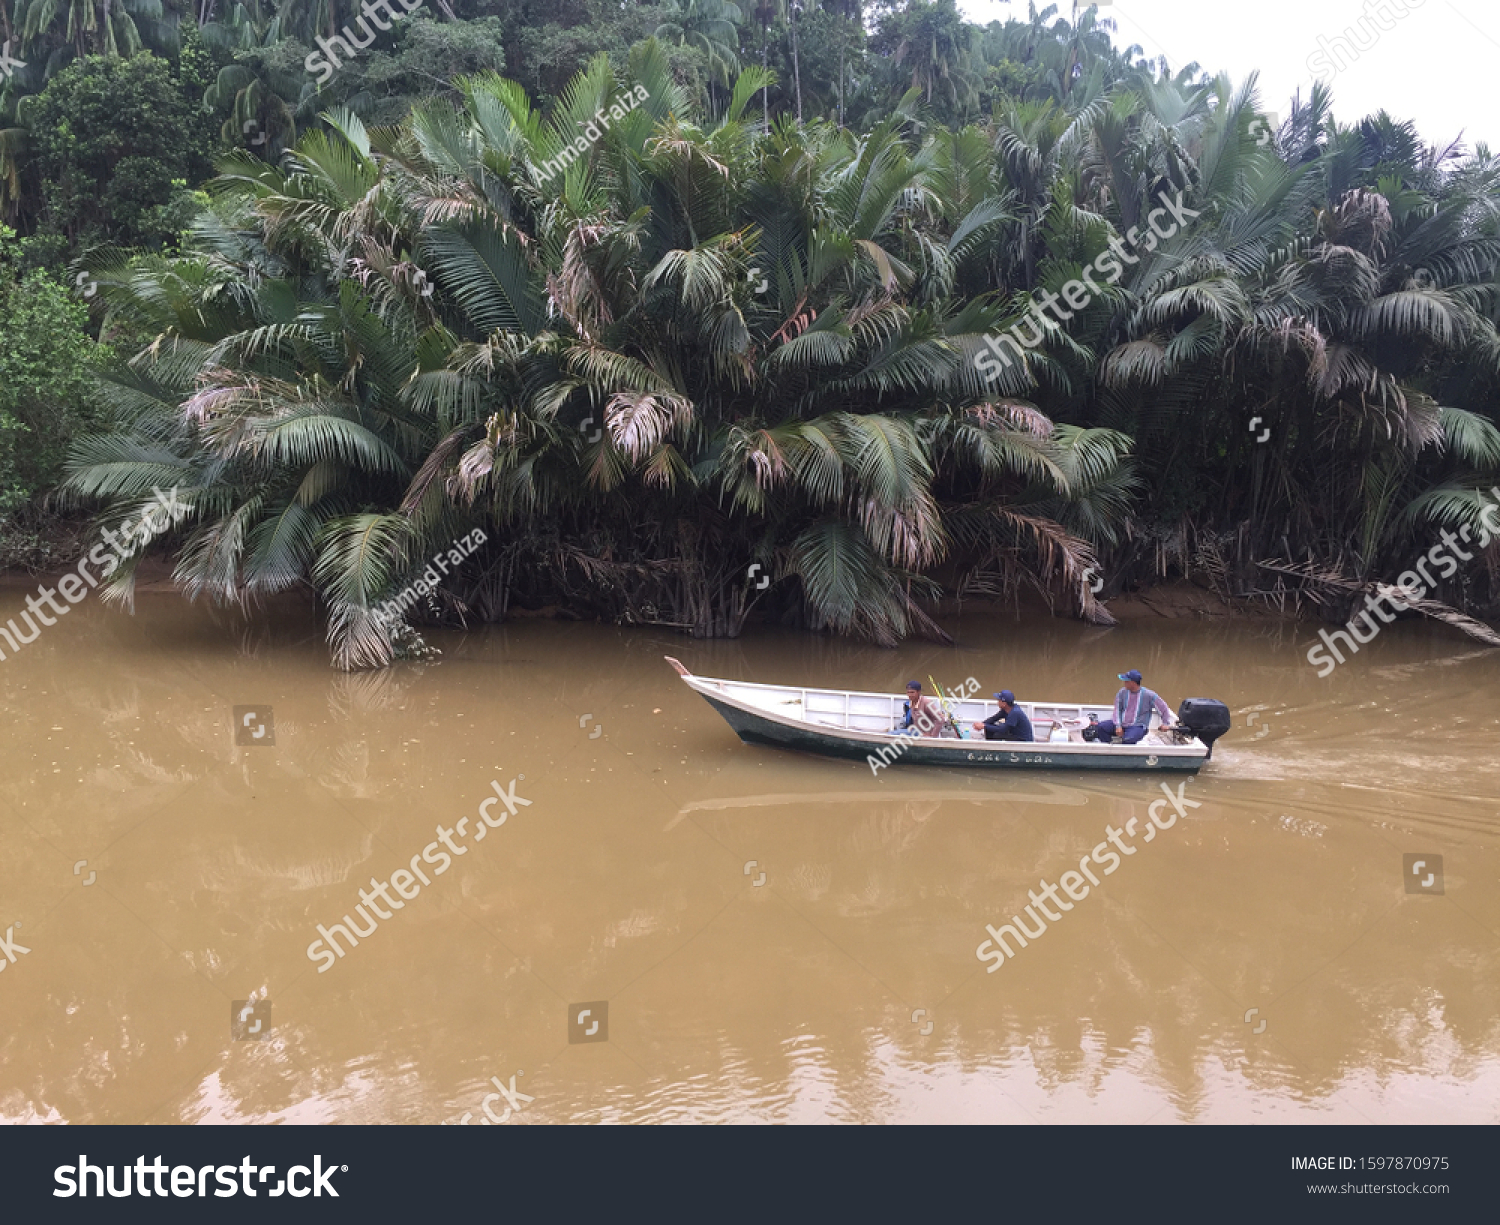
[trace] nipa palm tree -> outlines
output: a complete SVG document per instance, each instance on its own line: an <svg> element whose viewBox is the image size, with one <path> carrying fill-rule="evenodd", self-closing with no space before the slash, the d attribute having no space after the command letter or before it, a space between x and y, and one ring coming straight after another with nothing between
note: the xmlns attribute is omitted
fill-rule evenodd
<svg viewBox="0 0 1500 1225"><path fill-rule="evenodd" d="M465 82L462 109L426 104L399 130L370 135L348 114L301 138L280 168L232 155L189 255L138 260L101 278L112 312L159 340L108 384L129 427L79 446L67 490L124 516L154 485L176 484L193 517L178 550L178 577L189 594L242 602L302 582L323 600L336 661L347 667L386 661L403 642L375 612L441 544L480 522L494 545L441 595L436 614L499 616L516 587L703 634L737 633L756 595L744 575L756 559L780 579L773 598L806 623L891 643L912 632L943 636L920 604L940 563L965 566L978 586L1017 578L1076 586L1102 534L1090 518L1118 511L1125 441L1107 432L1057 428L1025 403L986 396L969 360L999 313L932 301L934 280L916 267L967 249L936 232L928 153L907 147L899 118L859 140L828 127L751 129L742 117L770 74L741 72L723 114L699 126L656 46L633 53L630 74L648 100L631 110L603 58L577 77L550 120L537 115L518 86L489 75ZM577 132L613 115L583 156L558 172L556 154ZM129 567L114 592L129 595Z"/></svg>

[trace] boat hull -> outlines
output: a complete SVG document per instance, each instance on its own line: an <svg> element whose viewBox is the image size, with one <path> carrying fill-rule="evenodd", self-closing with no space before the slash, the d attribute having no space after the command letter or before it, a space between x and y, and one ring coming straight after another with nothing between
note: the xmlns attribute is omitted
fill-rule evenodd
<svg viewBox="0 0 1500 1225"><path fill-rule="evenodd" d="M1168 750L1152 745L1107 747L1043 742L1026 743L891 736L860 736L848 732L777 720L698 689L699 694L720 714L744 742L850 760L869 761L873 766L924 765L982 769L1160 771L1196 774L1207 756L1206 748L1196 751Z"/></svg>

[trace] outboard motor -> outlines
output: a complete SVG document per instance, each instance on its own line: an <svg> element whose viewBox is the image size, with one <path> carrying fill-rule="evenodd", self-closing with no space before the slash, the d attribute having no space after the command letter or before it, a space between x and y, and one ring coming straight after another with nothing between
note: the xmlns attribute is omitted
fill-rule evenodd
<svg viewBox="0 0 1500 1225"><path fill-rule="evenodd" d="M1226 705L1217 700L1202 698L1188 698L1181 703L1178 713L1178 719L1182 727L1209 747L1206 759L1211 759L1214 742L1232 727L1232 716Z"/></svg>

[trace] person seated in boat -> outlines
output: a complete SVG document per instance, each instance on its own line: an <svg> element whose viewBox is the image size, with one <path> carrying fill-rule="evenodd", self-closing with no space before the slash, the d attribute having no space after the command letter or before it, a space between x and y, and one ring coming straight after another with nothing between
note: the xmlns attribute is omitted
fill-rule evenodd
<svg viewBox="0 0 1500 1225"><path fill-rule="evenodd" d="M920 681L910 681L907 686L907 699L904 717L895 730L906 734L918 736L938 736L951 735L948 717L935 698L924 696Z"/></svg>
<svg viewBox="0 0 1500 1225"><path fill-rule="evenodd" d="M1172 713L1162 698L1152 690L1142 687L1142 673L1133 669L1117 676L1125 684L1116 694L1114 702L1114 718L1101 721L1097 726L1096 737L1098 743L1131 745L1137 743L1147 735L1152 709L1160 714L1162 728L1170 727L1173 721Z"/></svg>
<svg viewBox="0 0 1500 1225"><path fill-rule="evenodd" d="M1035 738L1031 723L1025 712L1015 705L1015 694L1007 689L994 694L999 708L996 713L981 722L975 722L972 726L975 731L983 731L985 740L1032 742Z"/></svg>

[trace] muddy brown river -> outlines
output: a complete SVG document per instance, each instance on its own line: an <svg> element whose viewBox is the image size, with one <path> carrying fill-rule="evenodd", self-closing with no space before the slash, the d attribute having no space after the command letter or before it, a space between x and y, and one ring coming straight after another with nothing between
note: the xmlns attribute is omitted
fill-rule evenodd
<svg viewBox="0 0 1500 1225"><path fill-rule="evenodd" d="M1322 680L1305 658L1313 628L1257 619L1136 621L1111 629L976 613L954 624L961 646L882 649L760 628L737 642L699 642L652 630L544 622L429 635L440 661L351 677L334 673L311 613L290 608L247 624L163 594L141 596L134 617L89 599L0 663L5 752L0 832L0 1120L84 1123L265 1122L967 1121L1000 1122L1500 1121L1500 656L1443 627L1397 623ZM1184 815L1133 853L1001 965L975 951L1048 883L1163 796L1157 776L870 768L745 745L661 660L667 653L701 674L779 683L899 691L908 678L1012 688L1024 700L1108 702L1131 666L1169 701L1217 696L1235 712L1235 727L1181 794ZM0 591L0 620L18 614L25 591Z"/></svg>

